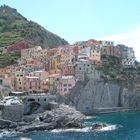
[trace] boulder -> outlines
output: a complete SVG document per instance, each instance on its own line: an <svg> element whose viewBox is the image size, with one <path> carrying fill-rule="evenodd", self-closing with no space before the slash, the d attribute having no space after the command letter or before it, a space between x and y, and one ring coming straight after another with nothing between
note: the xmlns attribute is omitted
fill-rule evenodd
<svg viewBox="0 0 140 140"><path fill-rule="evenodd" d="M80 128L78 127L82 127L81 123L84 118L85 120L85 116L74 108L75 107L71 107L64 105L60 105L59 108L53 110L48 112L48 111L43 113L40 117L41 120L46 123L52 122L56 122L57 123L56 127L59 128L63 128L76 127Z"/></svg>

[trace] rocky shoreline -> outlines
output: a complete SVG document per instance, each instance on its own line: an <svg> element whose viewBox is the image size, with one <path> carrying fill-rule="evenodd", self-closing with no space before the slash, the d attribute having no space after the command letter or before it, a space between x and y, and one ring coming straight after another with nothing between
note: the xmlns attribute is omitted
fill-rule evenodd
<svg viewBox="0 0 140 140"><path fill-rule="evenodd" d="M6 131L13 133L26 133L34 131L50 131L56 129L80 129L85 127L83 124L83 120L86 119L86 116L79 111L78 111L73 107L71 107L67 105L60 104L58 108L51 110L46 110L45 112L36 114L28 115L24 115L21 121L16 122L8 120L0 119L0 133L4 133ZM94 110L94 114L98 115L101 114L108 113L119 112L124 111L122 112L129 111L139 111L138 109L130 108L125 108L121 107L123 108L98 108Z"/></svg>
<svg viewBox="0 0 140 140"><path fill-rule="evenodd" d="M1 119L0 122L0 129L1 131L5 130L19 132L25 133L34 131L45 130L50 130L62 128L81 128L83 127L82 122L85 118L85 115L84 115L78 111L73 107L68 106L64 105L59 105L59 107L50 111L46 111L42 113L29 115L23 117L22 121L18 122L8 121L10 120L5 120Z"/></svg>

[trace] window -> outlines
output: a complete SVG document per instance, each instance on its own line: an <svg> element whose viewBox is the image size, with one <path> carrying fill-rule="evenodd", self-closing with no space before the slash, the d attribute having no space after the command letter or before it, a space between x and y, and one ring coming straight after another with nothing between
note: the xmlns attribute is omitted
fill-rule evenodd
<svg viewBox="0 0 140 140"><path fill-rule="evenodd" d="M46 101L46 98L43 100Z"/></svg>
<svg viewBox="0 0 140 140"><path fill-rule="evenodd" d="M67 85L70 87L73 85L69 84Z"/></svg>
<svg viewBox="0 0 140 140"><path fill-rule="evenodd" d="M67 88L64 88L64 91L67 91Z"/></svg>
<svg viewBox="0 0 140 140"><path fill-rule="evenodd" d="M0 79L0 85L2 85L3 81L4 80Z"/></svg>
<svg viewBox="0 0 140 140"><path fill-rule="evenodd" d="M40 101L39 97L38 100L39 101Z"/></svg>
<svg viewBox="0 0 140 140"><path fill-rule="evenodd" d="M29 99L27 100L29 101L34 101L36 100L31 98Z"/></svg>
<svg viewBox="0 0 140 140"><path fill-rule="evenodd" d="M68 85L66 84L62 85L65 87Z"/></svg>

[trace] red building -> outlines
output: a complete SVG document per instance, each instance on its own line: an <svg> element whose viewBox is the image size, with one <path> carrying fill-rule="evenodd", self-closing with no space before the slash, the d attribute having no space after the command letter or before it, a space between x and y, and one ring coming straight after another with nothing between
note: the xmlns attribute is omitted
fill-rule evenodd
<svg viewBox="0 0 140 140"><path fill-rule="evenodd" d="M18 43L17 43L8 47L7 48L7 53L16 52L21 52L21 50L26 49L30 46L25 42L20 42Z"/></svg>

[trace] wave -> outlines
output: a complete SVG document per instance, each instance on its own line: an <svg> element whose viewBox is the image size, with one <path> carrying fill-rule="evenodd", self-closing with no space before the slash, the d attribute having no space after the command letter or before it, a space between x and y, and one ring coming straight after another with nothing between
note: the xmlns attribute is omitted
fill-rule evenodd
<svg viewBox="0 0 140 140"><path fill-rule="evenodd" d="M115 130L123 126L120 125L109 125L100 129L92 130L92 127L87 127L80 129L70 128L72 129L55 129L50 132L52 132L56 133L65 132L97 132L110 131Z"/></svg>
<svg viewBox="0 0 140 140"><path fill-rule="evenodd" d="M5 130L1 132L0 133L0 138L7 137L13 137L17 136L17 133L19 132Z"/></svg>
<svg viewBox="0 0 140 140"><path fill-rule="evenodd" d="M110 131L115 130L119 128L117 125L110 125L105 127L104 127L100 129L94 131Z"/></svg>
<svg viewBox="0 0 140 140"><path fill-rule="evenodd" d="M61 132L89 132L90 131L92 127L84 127L86 128L78 129L74 128L66 129L55 129L50 132L56 132L54 133Z"/></svg>
<svg viewBox="0 0 140 140"><path fill-rule="evenodd" d="M95 119L97 117L93 116L86 116L86 119Z"/></svg>

